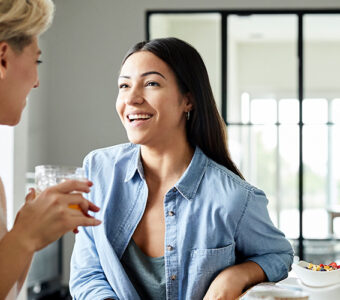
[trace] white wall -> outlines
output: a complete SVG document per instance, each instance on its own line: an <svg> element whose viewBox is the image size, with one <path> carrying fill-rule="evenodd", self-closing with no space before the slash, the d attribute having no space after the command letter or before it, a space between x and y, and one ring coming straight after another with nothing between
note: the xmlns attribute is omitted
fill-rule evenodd
<svg viewBox="0 0 340 300"><path fill-rule="evenodd" d="M41 39L43 65L40 71L41 87L32 94L29 108L28 147L28 170L32 171L35 165L44 163L80 165L85 154L93 149L126 141L125 133L115 112L115 98L117 93L116 80L122 57L128 48L145 37L145 11L149 9L188 9L269 8L273 9L296 8L340 8L340 2L336 0L325 0L321 1L313 0L249 0L245 1L235 0L175 0L171 1L141 0L127 0L123 1L107 0L55 0L56 8L56 14L53 26ZM71 253L73 238L69 236L65 243L65 253ZM69 257L65 257L65 266L68 265ZM65 282L69 279L65 273Z"/></svg>

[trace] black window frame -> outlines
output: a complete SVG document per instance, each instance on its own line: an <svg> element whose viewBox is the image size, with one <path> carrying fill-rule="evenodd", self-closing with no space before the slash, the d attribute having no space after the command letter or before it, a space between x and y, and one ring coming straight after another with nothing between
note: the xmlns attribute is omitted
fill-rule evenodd
<svg viewBox="0 0 340 300"><path fill-rule="evenodd" d="M227 30L228 26L227 21L229 15L249 16L252 15L294 15L298 17L297 40L298 74L298 90L297 92L299 104L299 120L298 124L299 128L299 160L298 183L298 197L299 219L298 256L303 260L305 256L304 246L303 227L303 210L304 200L303 202L304 193L303 178L304 180L303 165L303 107L302 107L304 96L304 75L303 70L304 66L303 31L303 17L306 15L311 15L340 14L340 8L329 8L327 9L286 9L282 10L264 9L234 9L212 10L150 10L146 11L145 36L146 40L150 40L150 19L153 14L189 14L208 13L221 14L221 100L222 106L221 108L222 116L227 126L230 125L235 125L235 123L229 123L227 119L227 61L227 39L228 41Z"/></svg>

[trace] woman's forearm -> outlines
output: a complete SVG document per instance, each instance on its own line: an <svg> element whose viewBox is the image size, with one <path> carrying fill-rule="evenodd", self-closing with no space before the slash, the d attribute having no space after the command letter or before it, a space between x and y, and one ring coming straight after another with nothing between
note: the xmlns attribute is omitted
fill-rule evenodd
<svg viewBox="0 0 340 300"><path fill-rule="evenodd" d="M256 263L252 261L249 261L242 263L228 268L221 273L228 272L228 275L239 279L240 283L244 284L243 285L243 289L245 289L258 283L262 282L267 281L267 279L266 275L261 267Z"/></svg>
<svg viewBox="0 0 340 300"><path fill-rule="evenodd" d="M29 269L31 265L31 263L33 256L32 256L30 260L29 260L22 273L17 282L18 286L17 284L17 289L18 293L18 295L26 279Z"/></svg>
<svg viewBox="0 0 340 300"><path fill-rule="evenodd" d="M218 274L211 284L203 300L221 299L228 300L233 300L240 296L245 289L260 282L266 281L267 278L264 272L260 266L254 262L248 261L243 263L229 267L224 270Z"/></svg>
<svg viewBox="0 0 340 300"><path fill-rule="evenodd" d="M20 289L24 281L31 261L34 253L34 249L30 249L30 246L20 233L17 233L14 228L13 230L7 233L0 241L0 279L0 299L4 299L11 289L18 280L19 287Z"/></svg>

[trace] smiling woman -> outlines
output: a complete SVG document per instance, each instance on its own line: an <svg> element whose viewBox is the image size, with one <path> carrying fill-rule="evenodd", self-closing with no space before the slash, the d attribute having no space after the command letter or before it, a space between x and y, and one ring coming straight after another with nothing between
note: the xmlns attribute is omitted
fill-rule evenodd
<svg viewBox="0 0 340 300"><path fill-rule="evenodd" d="M165 62L150 52L143 51L130 56L125 62L121 70L121 74L119 78L119 92L116 104L117 111L127 132L129 140L133 143L146 145L158 148L169 148L169 143L173 143L174 137L178 140L186 140L185 126L186 120L184 113L192 110L192 104L188 95L180 92L175 75Z"/></svg>
<svg viewBox="0 0 340 300"><path fill-rule="evenodd" d="M123 61L118 81L119 91L116 104L116 108L131 143L93 151L84 159L84 166L88 176L96 184L89 196L92 201L104 208L101 213L105 225L91 229L84 228L77 237L72 257L70 287L74 299L205 299L236 299L246 287L265 280L277 281L287 276L293 259L293 252L290 244L279 230L274 227L268 215L266 198L263 192L245 182L229 155L224 125L216 107L205 66L198 52L185 42L174 38L166 38L139 43L129 50Z"/></svg>

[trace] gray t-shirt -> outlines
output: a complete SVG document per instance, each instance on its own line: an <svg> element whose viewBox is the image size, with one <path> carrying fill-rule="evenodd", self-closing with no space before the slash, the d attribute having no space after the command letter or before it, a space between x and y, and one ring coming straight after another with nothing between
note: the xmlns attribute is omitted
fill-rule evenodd
<svg viewBox="0 0 340 300"><path fill-rule="evenodd" d="M165 267L164 262L164 257L148 257L137 245L132 238L131 239L122 257L121 262L130 280L135 288L141 299L150 300L159 300L166 299Z"/></svg>

